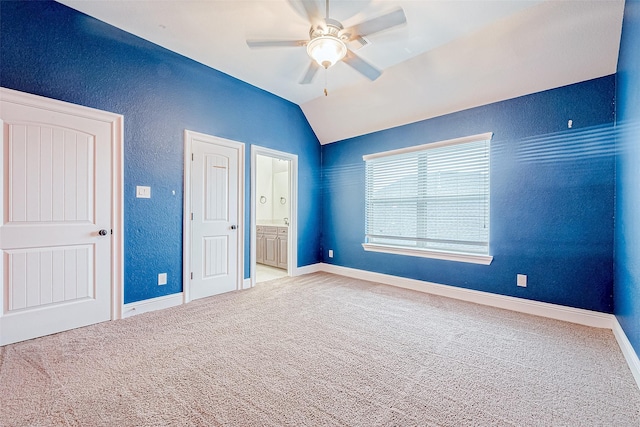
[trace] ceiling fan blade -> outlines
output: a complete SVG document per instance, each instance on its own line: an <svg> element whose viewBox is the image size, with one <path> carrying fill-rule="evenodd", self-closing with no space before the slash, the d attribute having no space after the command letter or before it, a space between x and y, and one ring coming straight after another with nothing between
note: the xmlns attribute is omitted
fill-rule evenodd
<svg viewBox="0 0 640 427"><path fill-rule="evenodd" d="M354 53L352 51L348 50L346 55L343 60L346 64L350 66L359 72L372 81L377 79L383 72L379 70L372 65L365 61Z"/></svg>
<svg viewBox="0 0 640 427"><path fill-rule="evenodd" d="M320 66L314 61L310 61L309 67L308 68L304 76L299 82L299 84L310 84L313 80L317 72L320 68Z"/></svg>
<svg viewBox="0 0 640 427"><path fill-rule="evenodd" d="M298 47L305 46L308 42L308 40L246 40L248 47L252 49L257 48L285 47Z"/></svg>
<svg viewBox="0 0 640 427"><path fill-rule="evenodd" d="M399 8L384 15L357 24L344 30L343 33L350 35L348 39L352 40L361 37L365 37L384 30L406 23L406 17L402 8Z"/></svg>

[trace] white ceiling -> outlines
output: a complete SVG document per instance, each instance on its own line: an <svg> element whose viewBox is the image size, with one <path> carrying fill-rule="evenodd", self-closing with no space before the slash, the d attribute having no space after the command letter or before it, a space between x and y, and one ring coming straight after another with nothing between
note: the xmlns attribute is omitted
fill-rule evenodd
<svg viewBox="0 0 640 427"><path fill-rule="evenodd" d="M405 11L408 24L367 37L371 43L356 52L384 73L373 83L345 64L339 63L326 71L320 70L311 85L297 84L310 62L304 47L249 50L245 39L307 39L310 26L299 0L139 0L133 1L59 0L60 2L145 39L299 104L321 143L328 143L464 109L615 73L621 32L624 0L567 1L481 0L330 0L330 16L347 27L390 11L400 5ZM323 11L325 2L317 0Z"/></svg>

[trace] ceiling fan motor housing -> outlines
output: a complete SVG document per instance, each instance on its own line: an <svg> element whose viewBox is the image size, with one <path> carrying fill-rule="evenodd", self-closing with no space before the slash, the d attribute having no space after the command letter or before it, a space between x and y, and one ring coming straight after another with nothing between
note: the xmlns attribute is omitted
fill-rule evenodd
<svg viewBox="0 0 640 427"><path fill-rule="evenodd" d="M340 22L326 17L324 25L312 26L309 31L310 39L307 45L307 52L317 63L326 69L342 59L347 53L346 41L348 40L348 36L341 33L344 28Z"/></svg>

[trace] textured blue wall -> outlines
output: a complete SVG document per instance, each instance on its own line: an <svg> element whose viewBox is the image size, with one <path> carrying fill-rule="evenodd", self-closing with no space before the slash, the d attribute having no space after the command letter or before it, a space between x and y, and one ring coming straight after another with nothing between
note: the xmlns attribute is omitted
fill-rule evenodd
<svg viewBox="0 0 640 427"><path fill-rule="evenodd" d="M618 138L617 144L616 182L615 266L614 284L615 312L618 320L638 355L640 354L640 167L640 0L626 0L617 77L617 95L616 122Z"/></svg>
<svg viewBox="0 0 640 427"><path fill-rule="evenodd" d="M250 143L299 155L299 197L298 264L302 266L318 262L320 241L319 221L320 175L320 145L299 107L273 95L54 2L24 2L0 1L0 86L122 114L125 118L124 141L125 303L180 292L182 287L183 132L185 128L246 143L246 207L245 277L249 277L249 209ZM152 199L135 199L135 185L152 186ZM159 272L168 272L168 285L160 287L156 285Z"/></svg>
<svg viewBox="0 0 640 427"><path fill-rule="evenodd" d="M298 265L318 263L321 231L324 262L606 312L612 312L614 168L612 127L613 123L614 77L608 77L472 109L322 147L323 184L320 188L320 146L299 108L284 100L53 2L0 2L0 82L2 86L123 114L125 118L125 293L126 303L181 291L183 132L185 128L245 142L252 143L300 155ZM491 254L495 256L492 266L486 266L365 252L361 246L364 231L363 154L473 134L493 130L492 167ZM617 276L616 313L638 349L638 253L625 244L621 226L617 228ZM630 54L638 45L637 27L632 31L625 25L621 62L633 71L628 77L621 73L621 97L627 97L627 117L638 116L638 60ZM629 198L626 206L617 205L630 221L640 196L620 177L617 188ZM628 174L637 173L638 149L618 158L620 168L626 161ZM152 199L135 199L135 185L151 185ZM516 273L529 275L529 288L515 287ZM157 272L169 272L169 285L157 287ZM246 229L246 260L249 255L249 233ZM335 250L335 258L326 258L327 248ZM627 22L636 1L627 6ZM566 129L569 118L575 123L573 129ZM250 163L247 155L247 184Z"/></svg>
<svg viewBox="0 0 640 427"><path fill-rule="evenodd" d="M558 304L612 313L613 259L614 162L615 139L613 135L615 83L614 75L594 80L459 112L323 146L322 151L323 193L323 262L355 268ZM488 266L363 251L362 245L364 232L364 163L361 155L480 133L494 131L491 149L491 191L490 252L494 257L493 263ZM528 288L517 288L515 277L519 273L528 275ZM334 249L334 258L327 258L328 249ZM567 121L573 119L573 128L568 130Z"/></svg>

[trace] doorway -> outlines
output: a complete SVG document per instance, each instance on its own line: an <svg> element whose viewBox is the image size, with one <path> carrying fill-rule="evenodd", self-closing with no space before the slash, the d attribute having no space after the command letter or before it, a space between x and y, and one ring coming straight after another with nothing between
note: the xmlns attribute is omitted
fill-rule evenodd
<svg viewBox="0 0 640 427"><path fill-rule="evenodd" d="M251 287L258 283L295 274L297 260L297 156L287 153L252 145L251 163Z"/></svg>

